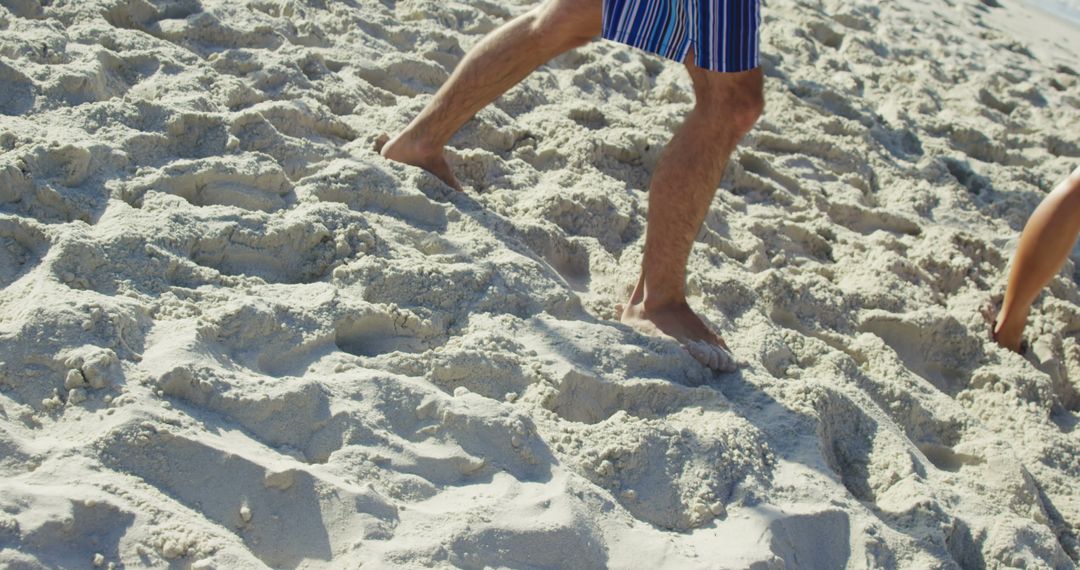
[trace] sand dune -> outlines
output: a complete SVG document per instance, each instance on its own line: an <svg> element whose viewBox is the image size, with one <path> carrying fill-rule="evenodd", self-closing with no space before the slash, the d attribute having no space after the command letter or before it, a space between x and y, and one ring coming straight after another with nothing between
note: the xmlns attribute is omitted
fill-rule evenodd
<svg viewBox="0 0 1080 570"><path fill-rule="evenodd" d="M1040 13L987 0L814 2L769 0L763 20L766 114L736 152L690 259L690 300L724 335L744 366L735 374L713 375L674 342L645 337L610 319L636 274L643 244L648 177L665 143L692 103L688 79L680 66L601 40L554 60L475 118L452 142L451 159L468 193L456 194L422 171L384 161L372 148L378 135L404 126L477 40L532 2L404 0L0 0L0 566L15 568L158 567L181 568L1073 568L1080 555L1080 294L1076 255L1033 308L1028 359L993 346L977 308L1002 287L1017 233L1045 192L1080 160L1080 81L1075 40Z"/></svg>

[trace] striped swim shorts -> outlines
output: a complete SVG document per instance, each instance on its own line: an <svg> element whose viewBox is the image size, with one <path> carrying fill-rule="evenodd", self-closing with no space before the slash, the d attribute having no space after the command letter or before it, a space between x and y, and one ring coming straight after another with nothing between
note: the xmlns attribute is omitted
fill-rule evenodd
<svg viewBox="0 0 1080 570"><path fill-rule="evenodd" d="M724 72L747 71L760 65L758 56L760 12L760 0L603 0L603 37L639 48L680 62L684 61L690 49L694 50L695 63L701 68Z"/></svg>

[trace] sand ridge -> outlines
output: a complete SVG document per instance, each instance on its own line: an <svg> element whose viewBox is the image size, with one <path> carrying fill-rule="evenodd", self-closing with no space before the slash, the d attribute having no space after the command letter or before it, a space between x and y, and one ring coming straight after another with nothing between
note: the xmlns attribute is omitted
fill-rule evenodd
<svg viewBox="0 0 1080 570"><path fill-rule="evenodd" d="M13 567L375 568L780 568L1075 567L1079 554L1080 291L1073 259L1033 309L1029 360L990 344L977 307L1000 290L1016 234L1045 192L1080 159L1080 88L1077 70L1034 53L1034 41L1000 24L1010 7L974 0L880 2L769 1L763 14L766 114L736 152L690 258L690 301L724 334L743 366L736 374L713 376L675 343L644 337L610 319L637 272L643 241L649 172L692 102L688 79L678 65L599 40L554 60L479 115L452 140L449 157L469 193L456 194L425 173L380 159L372 143L410 120L473 43L531 2L250 0L0 0L0 561Z"/></svg>

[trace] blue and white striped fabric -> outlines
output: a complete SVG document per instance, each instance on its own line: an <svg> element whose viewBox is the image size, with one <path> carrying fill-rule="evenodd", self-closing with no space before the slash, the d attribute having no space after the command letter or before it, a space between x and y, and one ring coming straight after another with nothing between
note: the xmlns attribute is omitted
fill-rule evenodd
<svg viewBox="0 0 1080 570"><path fill-rule="evenodd" d="M746 71L759 66L759 47L760 0L603 0L603 37L643 49L680 62L684 61L690 49L694 50L696 64L702 68L724 72Z"/></svg>

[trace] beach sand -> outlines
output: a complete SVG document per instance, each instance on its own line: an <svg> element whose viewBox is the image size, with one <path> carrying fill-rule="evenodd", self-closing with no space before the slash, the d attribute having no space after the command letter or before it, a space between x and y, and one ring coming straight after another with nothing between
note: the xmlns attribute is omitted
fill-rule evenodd
<svg viewBox="0 0 1080 570"><path fill-rule="evenodd" d="M472 120L453 140L448 154L468 192L456 194L422 171L383 160L372 148L376 138L406 125L480 37L533 4L524 0L0 0L0 568L1074 568L1080 555L1080 255L1075 255L1032 308L1027 359L994 346L978 308L1003 289L1007 263L1026 218L1050 188L1080 162L1080 81L1075 30L1028 6L1002 0L768 1L760 46L766 78L766 113L733 156L690 259L689 301L722 333L743 365L735 374L713 375L673 341L644 337L611 319L637 274L643 244L649 173L693 102L688 79L679 65L603 40L553 60Z"/></svg>

